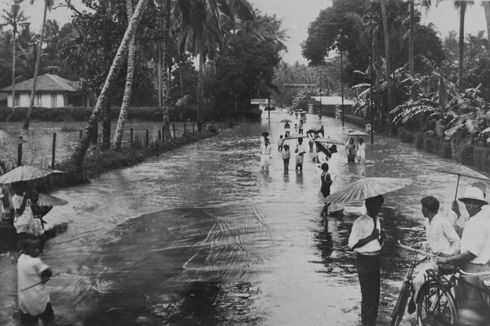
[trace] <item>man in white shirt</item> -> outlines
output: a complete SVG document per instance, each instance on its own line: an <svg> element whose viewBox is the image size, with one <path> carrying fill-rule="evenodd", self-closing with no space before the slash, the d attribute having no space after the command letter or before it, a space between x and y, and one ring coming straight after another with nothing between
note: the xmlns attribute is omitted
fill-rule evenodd
<svg viewBox="0 0 490 326"><path fill-rule="evenodd" d="M416 248L422 248L436 255L450 256L459 253L460 249L460 239L448 218L439 214L440 203L434 196L427 196L421 199L422 213L425 219L425 223L426 235L427 241L426 241L414 246ZM420 271L413 281L415 292L413 297L416 298L419 290L425 281L425 273L427 269L432 269L436 268L435 264L431 261L420 267ZM409 313L415 307L413 302L409 308Z"/></svg>
<svg viewBox="0 0 490 326"><path fill-rule="evenodd" d="M487 202L481 189L474 187L469 187L459 200L464 203L469 214L469 218L465 225L461 241L461 253L445 258L438 259L438 263L448 263L462 265L465 272L472 273L486 272L490 270L489 262L490 260L490 218L487 213ZM474 312L487 321L490 321L488 308L485 302L486 298L485 294L481 291L482 283L479 276L472 276L462 275L461 280L458 285L457 292L457 296L461 304L462 309Z"/></svg>
<svg viewBox="0 0 490 326"><path fill-rule="evenodd" d="M380 293L380 260L379 255L381 248L382 241L381 236L381 227L379 219L377 216L384 201L383 195L378 197L366 198L365 203L367 214L362 215L355 220L352 227L348 242L348 246L356 252L356 267L361 288L362 301L361 308L361 317L363 326L375 326L378 312Z"/></svg>
<svg viewBox="0 0 490 326"><path fill-rule="evenodd" d="M296 154L296 171L301 172L302 172L303 169L304 155L306 152L306 150L303 143L303 139L302 138L298 138L298 143L296 146L295 152Z"/></svg>

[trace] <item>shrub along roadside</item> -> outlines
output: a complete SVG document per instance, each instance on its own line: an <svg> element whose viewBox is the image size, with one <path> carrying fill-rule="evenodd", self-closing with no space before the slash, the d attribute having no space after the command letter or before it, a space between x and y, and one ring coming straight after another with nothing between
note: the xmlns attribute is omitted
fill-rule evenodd
<svg viewBox="0 0 490 326"><path fill-rule="evenodd" d="M68 161L57 163L54 168L65 172L64 174L50 176L50 182L46 185L46 189L39 189L46 191L52 191L62 188L87 183L92 179L102 174L111 170L129 167L142 162L149 157L156 156L193 142L213 136L217 134L209 131L201 131L194 134L189 133L184 137L168 140L164 142L158 141L151 143L147 147L140 143L135 143L134 146L124 148L120 151L95 151L91 153L85 158L82 170L81 170Z"/></svg>
<svg viewBox="0 0 490 326"><path fill-rule="evenodd" d="M420 132L416 133L411 132L402 127L398 127L397 132L398 138L403 142L410 143L414 143L416 148L439 156L448 159L453 159L462 164L472 167L477 170L484 172L490 173L490 148L488 148L466 144L463 143L456 148L454 153L452 149L451 142L438 139ZM364 127L368 122L362 118L345 115L345 120Z"/></svg>

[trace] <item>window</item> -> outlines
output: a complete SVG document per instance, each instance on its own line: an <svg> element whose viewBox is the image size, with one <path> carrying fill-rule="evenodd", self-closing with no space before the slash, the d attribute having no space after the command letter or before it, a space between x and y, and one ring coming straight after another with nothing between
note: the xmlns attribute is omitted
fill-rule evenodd
<svg viewBox="0 0 490 326"><path fill-rule="evenodd" d="M52 107L57 107L57 94L51 94L51 99Z"/></svg>
<svg viewBox="0 0 490 326"><path fill-rule="evenodd" d="M42 95L38 94L37 94L35 98L35 106L39 107L42 106Z"/></svg>
<svg viewBox="0 0 490 326"><path fill-rule="evenodd" d="M20 105L20 96L17 92L15 95L15 105L16 107Z"/></svg>

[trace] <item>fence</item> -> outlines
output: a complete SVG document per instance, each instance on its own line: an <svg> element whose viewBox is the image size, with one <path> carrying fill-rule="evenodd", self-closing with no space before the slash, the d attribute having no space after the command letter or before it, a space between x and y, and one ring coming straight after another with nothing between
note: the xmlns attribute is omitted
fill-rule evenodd
<svg viewBox="0 0 490 326"><path fill-rule="evenodd" d="M149 128L128 128L123 135L122 147L144 146L147 147L152 143L170 141L179 138L189 137L197 132L197 123L193 121L187 121L189 122L173 123L170 124L170 138L165 137L165 131L164 127L160 127L154 128L158 125L154 125ZM50 160L46 159L40 163L46 167L54 168L57 160L64 159L70 154L65 149L61 151L63 155L60 158L60 147L58 141L58 132L53 132L50 136ZM19 166L23 164L24 148L24 144L20 142L17 146L16 165ZM98 131L92 143L92 149L96 149L102 142L102 137ZM84 130L70 130L63 133L69 132L78 134L78 139L81 139ZM217 129L225 129L225 122L220 122ZM42 145L47 145L46 136ZM44 154L46 155L47 149L44 147Z"/></svg>

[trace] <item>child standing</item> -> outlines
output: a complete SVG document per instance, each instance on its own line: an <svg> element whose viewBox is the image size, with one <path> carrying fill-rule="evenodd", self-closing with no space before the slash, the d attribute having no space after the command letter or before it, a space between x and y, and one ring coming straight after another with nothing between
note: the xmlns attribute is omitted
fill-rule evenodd
<svg viewBox="0 0 490 326"><path fill-rule="evenodd" d="M321 192L324 198L325 198L330 195L330 188L333 182L332 181L330 174L328 173L329 167L327 163L323 163L321 166L322 171L321 178ZM326 217L328 213L328 210L329 204L325 204L321 214L321 216Z"/></svg>
<svg viewBox="0 0 490 326"><path fill-rule="evenodd" d="M289 168L290 153L289 146L290 145L284 145L283 148L282 155L284 166L284 172L287 172Z"/></svg>
<svg viewBox="0 0 490 326"><path fill-rule="evenodd" d="M45 286L45 284L52 275L51 269L38 257L41 251L41 240L37 237L30 236L22 240L22 248L23 252L19 256L17 264L18 284L18 301L20 313L20 321L21 325L37 325L40 318L44 325L54 325L54 313L50 301L49 294Z"/></svg>

